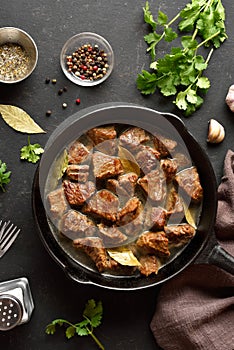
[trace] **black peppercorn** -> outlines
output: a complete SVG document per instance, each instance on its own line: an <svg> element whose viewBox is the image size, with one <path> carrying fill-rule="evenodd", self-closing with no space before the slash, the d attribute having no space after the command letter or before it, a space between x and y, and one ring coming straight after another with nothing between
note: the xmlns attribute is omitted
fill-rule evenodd
<svg viewBox="0 0 234 350"><path fill-rule="evenodd" d="M47 110L46 115L46 116L50 116L52 113L52 111L51 110Z"/></svg>

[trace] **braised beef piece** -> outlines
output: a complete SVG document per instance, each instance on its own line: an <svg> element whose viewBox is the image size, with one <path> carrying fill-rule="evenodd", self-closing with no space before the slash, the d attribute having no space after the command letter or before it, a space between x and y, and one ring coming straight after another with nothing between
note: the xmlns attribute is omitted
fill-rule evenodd
<svg viewBox="0 0 234 350"><path fill-rule="evenodd" d="M119 212L117 216L117 224L120 226L126 225L136 219L142 210L142 204L140 200L136 197L131 197L126 204Z"/></svg>
<svg viewBox="0 0 234 350"><path fill-rule="evenodd" d="M146 174L153 170L153 169L157 168L158 164L158 160L160 156L160 153L156 150L151 147L147 146L141 146L139 151L136 156L136 160L140 167L142 171Z"/></svg>
<svg viewBox="0 0 234 350"><path fill-rule="evenodd" d="M166 236L165 232L161 231L155 232L148 231L148 232L143 233L138 239L136 243L139 248L143 249L143 252L149 254L155 254L161 257L167 257L171 254L168 248L168 239Z"/></svg>
<svg viewBox="0 0 234 350"><path fill-rule="evenodd" d="M123 173L123 168L120 159L115 157L109 156L103 153L99 152L95 152L92 157L93 163L93 168L94 176L98 179L104 179L117 176L118 175Z"/></svg>
<svg viewBox="0 0 234 350"><path fill-rule="evenodd" d="M125 241L126 241L128 237L120 231L118 227L114 226L107 226L103 224L98 224L98 234L103 241L105 247L112 247L116 246L123 245Z"/></svg>
<svg viewBox="0 0 234 350"><path fill-rule="evenodd" d="M155 149L160 153L161 158L167 157L171 155L171 151L172 153L177 145L177 142L171 139L166 138L161 135L156 135L158 136L153 137L153 141Z"/></svg>
<svg viewBox="0 0 234 350"><path fill-rule="evenodd" d="M189 241L195 234L195 228L188 224L182 224L180 225L173 225L165 226L164 230L165 230L166 235L169 240L170 243L185 243Z"/></svg>
<svg viewBox="0 0 234 350"><path fill-rule="evenodd" d="M176 174L177 170L177 164L175 160L174 159L166 158L168 159L163 159L160 161L160 165L161 167L164 172L166 179L167 182L169 182L173 180Z"/></svg>
<svg viewBox="0 0 234 350"><path fill-rule="evenodd" d="M62 187L53 191L48 194L47 198L49 205L50 209L51 217L55 219L59 219L64 212L68 209L68 204L66 198L64 194L63 188Z"/></svg>
<svg viewBox="0 0 234 350"><path fill-rule="evenodd" d="M93 195L96 189L96 188L95 184L91 181L87 181L86 183L72 182L68 180L64 180L63 183L63 187L65 195L70 205L74 205L79 206L83 205L86 201L88 199Z"/></svg>
<svg viewBox="0 0 234 350"><path fill-rule="evenodd" d="M68 163L71 164L79 164L87 159L90 154L89 150L85 147L85 145L78 140L76 140L70 147L68 151Z"/></svg>
<svg viewBox="0 0 234 350"><path fill-rule="evenodd" d="M128 198L133 196L135 191L136 183L137 185L138 176L134 172L130 172L119 176L118 179L108 179L105 187L114 193L119 197L124 197Z"/></svg>
<svg viewBox="0 0 234 350"><path fill-rule="evenodd" d="M124 147L134 150L137 146L150 140L150 136L149 135L145 130L138 127L131 127L122 133L119 138L120 144Z"/></svg>
<svg viewBox="0 0 234 350"><path fill-rule="evenodd" d="M80 182L85 182L88 180L89 174L89 165L85 164L81 165L77 164L71 164L67 166L66 172L67 176L71 179Z"/></svg>
<svg viewBox="0 0 234 350"><path fill-rule="evenodd" d="M201 186L198 172L196 167L192 167L185 169L180 172L176 175L175 179L180 187L184 189L184 190L195 202L199 202L202 200L203 194L203 190Z"/></svg>
<svg viewBox="0 0 234 350"><path fill-rule="evenodd" d="M177 164L178 170L180 169L181 170L186 167L186 168L190 166L191 166L191 161L188 156L182 153L174 153L173 155L173 159L175 159Z"/></svg>
<svg viewBox="0 0 234 350"><path fill-rule="evenodd" d="M109 221L115 222L117 219L117 215L119 207L119 202L118 197L111 192L105 189L102 189L94 194L90 199L85 205L82 210L85 213L89 213L99 218L104 219L111 220Z"/></svg>
<svg viewBox="0 0 234 350"><path fill-rule="evenodd" d="M138 184L142 187L147 194L153 201L157 201L161 202L165 198L166 192L166 184L165 177L162 170L160 169L156 169L147 174L143 177L138 180Z"/></svg>
<svg viewBox="0 0 234 350"><path fill-rule="evenodd" d="M76 210L70 209L68 212L63 215L60 225L61 232L67 237L73 240L80 237L90 236L94 235L96 231L96 227L94 222L85 215Z"/></svg>
<svg viewBox="0 0 234 350"><path fill-rule="evenodd" d="M97 237L96 238L92 237L87 237L85 238L79 238L74 240L73 243L74 247L81 249L90 257L95 264L99 272L103 272L107 270L111 270L116 268L119 264L109 256L103 244L103 242L101 238Z"/></svg>
<svg viewBox="0 0 234 350"><path fill-rule="evenodd" d="M137 217L132 221L127 224L128 225L122 226L122 227L126 235L130 237L131 239L136 238L142 233L142 230L144 226L144 211L141 211Z"/></svg>
<svg viewBox="0 0 234 350"><path fill-rule="evenodd" d="M91 129L86 133L87 135L92 141L94 145L96 150L100 150L99 151L109 155L115 155L117 152L117 148L118 144L116 138L117 134L114 126L105 126L103 127L96 127L92 129Z"/></svg>
<svg viewBox="0 0 234 350"><path fill-rule="evenodd" d="M176 218L182 218L184 215L184 208L182 200L178 192L174 186L172 186L168 192L166 200L166 204L165 207L168 213L168 215L172 215Z"/></svg>
<svg viewBox="0 0 234 350"><path fill-rule="evenodd" d="M91 138L94 144L95 145L99 144L107 140L115 139L117 135L115 128L112 124L111 126L95 127L87 131L87 133L86 133L89 138Z"/></svg>
<svg viewBox="0 0 234 350"><path fill-rule="evenodd" d="M167 211L164 209L160 207L149 207L148 209L147 207L145 222L145 227L148 229L153 229L162 230L164 227L166 223L167 217Z"/></svg>
<svg viewBox="0 0 234 350"><path fill-rule="evenodd" d="M142 275L148 276L153 273L157 274L160 267L160 262L158 258L154 255L144 255L139 258L139 260L140 264L139 269Z"/></svg>

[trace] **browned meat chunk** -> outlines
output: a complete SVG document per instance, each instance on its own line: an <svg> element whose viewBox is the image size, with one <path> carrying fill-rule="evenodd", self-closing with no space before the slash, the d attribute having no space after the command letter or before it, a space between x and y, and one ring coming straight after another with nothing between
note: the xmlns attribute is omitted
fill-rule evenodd
<svg viewBox="0 0 234 350"><path fill-rule="evenodd" d="M116 138L117 134L114 126L105 126L101 127L96 127L92 129L87 132L87 136L91 139L96 149L104 153L109 155L113 155L116 154L117 150L117 140Z"/></svg>
<svg viewBox="0 0 234 350"><path fill-rule="evenodd" d="M98 179L104 179L117 176L118 175L123 173L123 168L120 159L115 157L109 156L103 153L99 152L95 152L93 155L93 168L94 176Z"/></svg>
<svg viewBox="0 0 234 350"><path fill-rule="evenodd" d="M157 168L159 156L160 156L159 152L155 150L151 147L147 146L141 146L140 150L137 154L136 156L136 160L143 172L146 174L153 170L153 169Z"/></svg>
<svg viewBox="0 0 234 350"><path fill-rule="evenodd" d="M69 238L73 240L80 237L91 236L95 235L96 227L93 221L88 218L87 217L87 216L75 210L72 210L72 209L63 215L60 226L61 230L62 233Z"/></svg>
<svg viewBox="0 0 234 350"><path fill-rule="evenodd" d="M86 164L82 165L75 164L71 164L67 166L66 172L67 176L71 179L80 182L85 182L88 180L89 174L89 165Z"/></svg>
<svg viewBox="0 0 234 350"><path fill-rule="evenodd" d="M183 170L177 174L175 178L179 186L183 188L186 193L196 202L202 201L201 200L203 196L203 190L201 186L198 172L196 167L192 167L184 170Z"/></svg>
<svg viewBox="0 0 234 350"><path fill-rule="evenodd" d="M78 164L86 160L88 157L90 153L88 149L85 147L83 143L82 143L78 140L76 140L70 147L68 151L68 163L71 164Z"/></svg>
<svg viewBox="0 0 234 350"><path fill-rule="evenodd" d="M98 234L102 239L105 247L113 247L121 245L127 240L127 236L120 231L117 226L106 226L103 224L99 224L98 227L99 231Z"/></svg>
<svg viewBox="0 0 234 350"><path fill-rule="evenodd" d="M145 130L138 127L133 127L128 129L121 134L119 138L121 145L128 148L133 149L140 145L141 144L146 142L150 140L150 136L149 135Z"/></svg>
<svg viewBox="0 0 234 350"><path fill-rule="evenodd" d="M119 201L117 197L111 192L105 189L98 191L88 202L83 208L82 212L92 214L96 217L109 220L113 222L115 222L117 218L117 215L119 207Z"/></svg>
<svg viewBox="0 0 234 350"><path fill-rule="evenodd" d="M102 239L97 237L97 238L88 237L86 238L79 238L73 241L74 248L75 247L81 249L90 257L95 264L99 272L103 272L103 271L115 269L118 265L118 263L109 256L104 246L103 245Z"/></svg>
<svg viewBox="0 0 234 350"><path fill-rule="evenodd" d="M148 276L153 273L157 274L160 267L160 263L157 257L153 255L146 255L140 257L139 261L141 265L140 267L139 265L139 269L142 275Z"/></svg>
<svg viewBox="0 0 234 350"><path fill-rule="evenodd" d="M166 223L167 215L167 214L166 210L160 207L152 207L148 209L146 213L145 226L149 229L151 228L161 230L163 229Z"/></svg>
<svg viewBox="0 0 234 350"><path fill-rule="evenodd" d="M160 135L157 135L157 137L154 137L153 140L155 149L159 152L162 158L165 157L170 156L172 151L174 150L177 145L177 142L173 140L166 138Z"/></svg>
<svg viewBox="0 0 234 350"><path fill-rule="evenodd" d="M138 184L142 187L149 197L150 198L155 201L160 201L160 202L165 198L166 192L166 184L165 177L161 169L157 169L152 171L143 177L138 180Z"/></svg>
<svg viewBox="0 0 234 350"><path fill-rule="evenodd" d="M148 232L142 234L138 239L136 243L138 247L143 249L143 251L149 254L155 254L162 257L167 257L171 254L168 248L168 239L166 236L165 232L161 231L155 232L148 231Z"/></svg>
<svg viewBox="0 0 234 350"><path fill-rule="evenodd" d="M176 243L185 243L189 241L195 234L195 230L191 225L187 224L183 224L179 225L174 225L166 226L165 229L166 234L169 240L169 242Z"/></svg>
<svg viewBox="0 0 234 350"><path fill-rule="evenodd" d="M95 145L99 144L107 140L111 140L116 138L116 131L114 126L104 126L102 127L96 127L89 130L86 134L87 134L89 138L91 138L94 144Z"/></svg>
<svg viewBox="0 0 234 350"><path fill-rule="evenodd" d="M52 218L57 219L61 218L62 214L68 209L68 205L62 186L61 188L55 190L49 193L47 197L48 203L49 203L50 211Z"/></svg>
<svg viewBox="0 0 234 350"><path fill-rule="evenodd" d="M191 165L191 158L190 160L189 155L186 155L182 153L175 153L173 156L173 157L176 161L178 169L180 169L180 170L186 167L192 166Z"/></svg>
<svg viewBox="0 0 234 350"><path fill-rule="evenodd" d="M142 204L140 200L136 197L132 197L134 198L129 199L125 206L122 208L118 214L118 219L117 221L118 225L122 226L127 224L131 222L137 218L140 213L142 209Z"/></svg>
<svg viewBox="0 0 234 350"><path fill-rule="evenodd" d="M78 206L83 205L86 201L88 199L93 195L96 189L94 182L88 181L85 183L78 183L72 182L68 180L64 180L63 182L63 186L66 197L70 205L74 205Z"/></svg>
<svg viewBox="0 0 234 350"><path fill-rule="evenodd" d="M126 234L128 236L132 238L136 238L141 234L143 230L144 220L144 211L140 211L139 215L132 221L127 224L128 225L123 226L124 231Z"/></svg>
<svg viewBox="0 0 234 350"><path fill-rule="evenodd" d="M108 178L106 187L111 191L120 197L131 197L134 195L135 189L137 183L138 177L135 173L131 172L118 176L118 180L114 179L109 179Z"/></svg>
<svg viewBox="0 0 234 350"><path fill-rule="evenodd" d="M167 159L163 159L160 161L160 165L163 170L166 177L166 181L169 182L173 180L176 174L177 170L177 165L175 160L169 158Z"/></svg>
<svg viewBox="0 0 234 350"><path fill-rule="evenodd" d="M182 218L184 215L184 208L181 197L180 196L175 188L176 187L171 187L170 191L169 191L167 196L166 203L165 207L168 213L168 215L173 215L175 218L178 217Z"/></svg>

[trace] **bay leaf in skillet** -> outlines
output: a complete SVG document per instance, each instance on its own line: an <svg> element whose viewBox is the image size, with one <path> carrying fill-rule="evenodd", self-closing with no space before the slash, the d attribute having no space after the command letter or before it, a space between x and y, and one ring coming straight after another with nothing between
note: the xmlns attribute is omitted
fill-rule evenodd
<svg viewBox="0 0 234 350"><path fill-rule="evenodd" d="M159 269L172 261L182 252L194 236L202 205L203 191L196 166L192 162L186 148L165 131L159 130L153 133L134 125L117 123L102 125L90 129L64 147L51 166L46 183L45 200L49 225L54 238L70 258L87 269L108 276L148 276L152 274L157 274Z"/></svg>

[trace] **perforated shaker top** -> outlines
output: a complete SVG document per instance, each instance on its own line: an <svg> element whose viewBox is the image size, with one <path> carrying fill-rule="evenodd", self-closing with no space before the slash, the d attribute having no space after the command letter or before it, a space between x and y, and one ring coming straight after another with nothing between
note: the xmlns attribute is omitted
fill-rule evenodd
<svg viewBox="0 0 234 350"><path fill-rule="evenodd" d="M0 296L0 331L4 331L9 330L13 328L19 324L22 318L22 306L20 301L16 298L10 295L5 294Z"/></svg>

